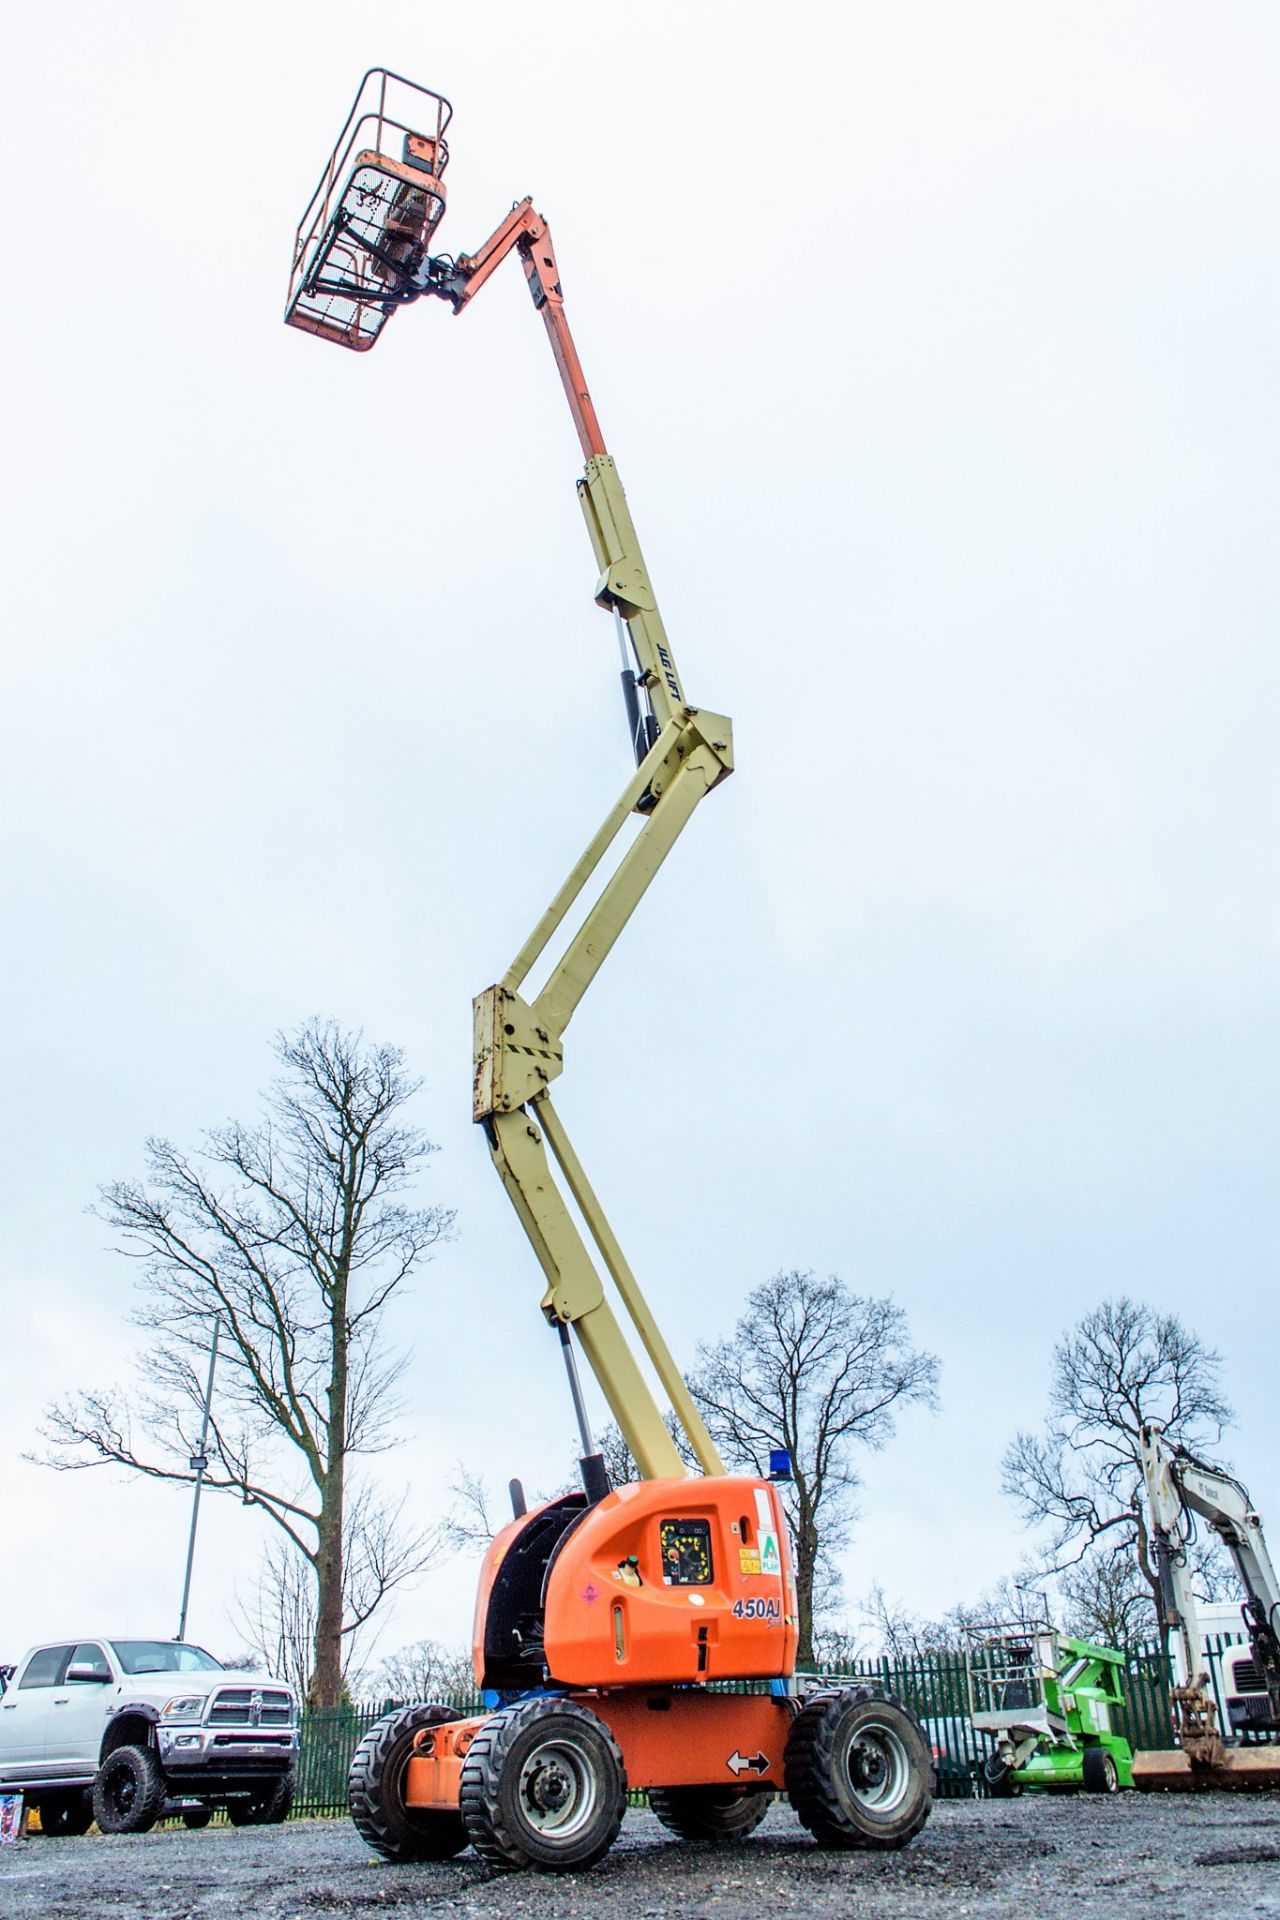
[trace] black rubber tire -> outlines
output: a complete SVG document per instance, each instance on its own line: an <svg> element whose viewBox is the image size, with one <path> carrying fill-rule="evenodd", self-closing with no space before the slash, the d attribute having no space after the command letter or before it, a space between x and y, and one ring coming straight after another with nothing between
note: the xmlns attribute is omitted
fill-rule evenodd
<svg viewBox="0 0 1280 1920"><path fill-rule="evenodd" d="M237 1827L245 1827L284 1823L292 1808L295 1791L295 1773L291 1768L282 1774L258 1785L246 1796L228 1798L227 1813L231 1824Z"/></svg>
<svg viewBox="0 0 1280 1920"><path fill-rule="evenodd" d="M459 1806L475 1851L488 1865L510 1870L531 1866L546 1871L571 1871L589 1867L603 1857L617 1836L626 1806L626 1775L621 1753L607 1726L590 1710L574 1701L534 1696L490 1717L477 1732L462 1765Z"/></svg>
<svg viewBox="0 0 1280 1920"><path fill-rule="evenodd" d="M166 1782L156 1754L150 1747L123 1745L114 1749L102 1763L92 1789L93 1815L102 1833L144 1833L151 1829L162 1814L167 1796Z"/></svg>
<svg viewBox="0 0 1280 1920"><path fill-rule="evenodd" d="M77 1789L59 1793L42 1795L34 1803L39 1809L41 1832L51 1837L76 1837L84 1835L92 1824L94 1816L91 1796L88 1790Z"/></svg>
<svg viewBox="0 0 1280 1920"><path fill-rule="evenodd" d="M383 1717L367 1732L353 1756L348 1779L348 1801L352 1819L363 1840L386 1858L396 1863L448 1859L462 1851L470 1841L460 1814L405 1807L401 1789L416 1732L461 1718L455 1709L435 1703L405 1707Z"/></svg>
<svg viewBox="0 0 1280 1920"><path fill-rule="evenodd" d="M1083 1786L1085 1791L1103 1794L1116 1794L1119 1790L1119 1775L1113 1755L1103 1746L1091 1746L1085 1748L1082 1761Z"/></svg>
<svg viewBox="0 0 1280 1920"><path fill-rule="evenodd" d="M764 1818L775 1794L769 1789L713 1786L654 1788L649 1793L650 1808L663 1826L683 1839L690 1841L730 1842L743 1839L754 1831Z"/></svg>
<svg viewBox="0 0 1280 1920"><path fill-rule="evenodd" d="M932 1807L932 1754L915 1716L882 1688L859 1685L811 1697L797 1716L788 1735L784 1761L786 1791L797 1816L821 1847L832 1849L864 1848L895 1849L906 1845L925 1825Z"/></svg>
<svg viewBox="0 0 1280 1920"><path fill-rule="evenodd" d="M213 1809L208 1806L184 1808L181 1815L184 1826L189 1830L203 1830L209 1826L213 1817Z"/></svg>
<svg viewBox="0 0 1280 1920"><path fill-rule="evenodd" d="M1006 1763L995 1753L988 1755L983 1764L982 1775L988 1796L998 1798L1012 1798L1021 1794L1022 1786Z"/></svg>

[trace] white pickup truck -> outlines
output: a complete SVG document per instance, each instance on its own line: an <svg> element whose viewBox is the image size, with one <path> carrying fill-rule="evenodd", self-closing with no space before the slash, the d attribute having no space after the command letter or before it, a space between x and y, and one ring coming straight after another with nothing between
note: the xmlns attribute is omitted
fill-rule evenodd
<svg viewBox="0 0 1280 1920"><path fill-rule="evenodd" d="M42 1829L50 1834L84 1834L94 1819L105 1833L145 1832L166 1812L179 1812L189 1827L207 1826L215 1808L224 1805L234 1825L283 1822L292 1806L298 1737L296 1700L291 1688L267 1676L225 1668L204 1650L185 1642L100 1638L36 1646L0 1683L0 1792L21 1792L40 1812Z"/></svg>

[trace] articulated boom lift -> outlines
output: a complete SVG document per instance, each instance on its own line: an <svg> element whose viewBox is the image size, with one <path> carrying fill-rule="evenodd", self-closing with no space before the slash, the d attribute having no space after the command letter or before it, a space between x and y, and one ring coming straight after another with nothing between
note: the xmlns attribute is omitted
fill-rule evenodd
<svg viewBox="0 0 1280 1920"><path fill-rule="evenodd" d="M1247 1738L1280 1735L1280 1584L1270 1558L1259 1517L1242 1485L1229 1473L1169 1444L1159 1424L1144 1426L1140 1442L1145 1489L1158 1578L1162 1637L1171 1640L1175 1684L1170 1691L1180 1748L1136 1754L1133 1771L1135 1786L1160 1790L1223 1787L1268 1788L1280 1785L1280 1753L1274 1746L1250 1744L1227 1748L1217 1722L1217 1704L1211 1696L1186 1549L1193 1516L1202 1518L1227 1546L1247 1598L1241 1611L1250 1641L1251 1666L1262 1691L1249 1698L1227 1698L1232 1730Z"/></svg>
<svg viewBox="0 0 1280 1920"><path fill-rule="evenodd" d="M608 453L568 326L550 230L525 198L476 252L454 258L429 252L445 207L447 101L378 68L366 77L296 236L287 323L360 352L371 347L398 306L436 297L461 313L510 253L518 257L547 331L586 462L578 494L599 568L596 603L615 617L635 772L504 976L476 999L473 1113L546 1278L541 1310L560 1335L582 1440L583 1489L528 1512L513 1481L514 1518L492 1541L480 1581L473 1646L476 1676L497 1710L469 1720L435 1704L405 1708L374 1727L353 1760L349 1798L362 1835L390 1859L445 1858L471 1843L493 1865L573 1870L598 1860L616 1837L628 1786L648 1788L659 1819L688 1838L747 1834L761 1820L774 1790L783 1788L820 1845L901 1847L924 1825L931 1805L930 1753L911 1714L874 1688L808 1692L793 1676L797 1637L795 1589L778 1489L766 1479L728 1476L550 1099L571 1016L699 801L733 770L730 722L687 702L613 459ZM591 1438L569 1333L583 1349L643 1478L612 1490ZM702 1470L689 1476L605 1291L607 1272ZM641 821L536 995L522 989L634 814ZM751 1694L714 1691L716 1681L764 1682ZM594 1246L593 1254L553 1173L553 1161Z"/></svg>

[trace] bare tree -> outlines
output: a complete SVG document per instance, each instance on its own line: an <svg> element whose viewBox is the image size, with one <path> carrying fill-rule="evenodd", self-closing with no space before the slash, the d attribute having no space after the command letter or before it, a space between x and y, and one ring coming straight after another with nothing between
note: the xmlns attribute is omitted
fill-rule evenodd
<svg viewBox="0 0 1280 1920"><path fill-rule="evenodd" d="M1153 1597L1159 1586L1150 1556L1140 1459L1140 1434L1144 1423L1159 1421L1173 1441L1197 1450L1216 1444L1233 1414L1219 1387L1220 1357L1177 1319L1120 1296L1093 1309L1054 1347L1048 1418L1041 1433L1018 1432L1003 1461L1004 1490L1017 1502L1027 1524L1048 1529L1042 1564L1046 1574L1061 1574L1088 1555L1133 1556ZM1117 1593L1125 1586L1122 1569L1112 1577Z"/></svg>
<svg viewBox="0 0 1280 1920"><path fill-rule="evenodd" d="M143 1301L134 1319L150 1333L137 1406L142 1439L135 1444L125 1398L117 1392L79 1394L46 1412L47 1463L66 1469L113 1464L162 1480L190 1482L204 1386L202 1365L212 1316L220 1314L225 1336L205 1486L232 1493L268 1514L310 1568L315 1582L315 1620L308 1693L312 1706L333 1707L343 1696L343 1640L392 1588L430 1562L440 1543L399 1528L399 1509L362 1494L357 1527L349 1527L350 1463L393 1445L397 1384L408 1357L389 1353L384 1336L385 1309L430 1248L450 1233L453 1215L442 1207L411 1208L402 1196L434 1145L401 1117L418 1084L406 1076L401 1052L314 1019L274 1048L283 1071L266 1097L266 1116L251 1128L234 1122L208 1133L190 1156L161 1138L148 1142L149 1185L124 1180L103 1188L101 1214L123 1237L117 1250L140 1262Z"/></svg>
<svg viewBox="0 0 1280 1920"><path fill-rule="evenodd" d="M855 1517L854 1494L860 1482L854 1463L857 1449L880 1449L894 1433L897 1410L914 1402L936 1405L937 1359L910 1346L905 1315L891 1300L857 1296L836 1276L820 1281L812 1272L781 1272L752 1291L731 1339L700 1348L690 1387L714 1440L730 1468L767 1476L771 1449L787 1448L794 1478L782 1488L794 1539L799 1617L799 1665L814 1664L815 1591L836 1550L847 1541Z"/></svg>
<svg viewBox="0 0 1280 1920"><path fill-rule="evenodd" d="M231 1617L254 1664L287 1681L302 1697L306 1696L313 1666L316 1607L315 1579L309 1563L290 1541L280 1538L267 1542L258 1581L250 1600L237 1595ZM348 1659L343 1659L343 1681L346 1686Z"/></svg>
<svg viewBox="0 0 1280 1920"><path fill-rule="evenodd" d="M859 1609L881 1652L895 1662L924 1658L937 1653L957 1654L963 1651L970 1628L1007 1623L1022 1623L1045 1616L1045 1598L1012 1576L1003 1575L974 1602L957 1602L939 1618L932 1619L912 1613L902 1602L890 1598L879 1583L874 1584Z"/></svg>
<svg viewBox="0 0 1280 1920"><path fill-rule="evenodd" d="M826 1673L838 1673L853 1667L863 1654L862 1636L850 1626L836 1624L834 1620L824 1621L820 1613L814 1631L814 1663L817 1670Z"/></svg>
<svg viewBox="0 0 1280 1920"><path fill-rule="evenodd" d="M920 1658L937 1651L953 1651L956 1636L946 1624L915 1614L901 1601L887 1594L882 1585L876 1581L859 1605L858 1611L871 1636L877 1655L898 1663Z"/></svg>
<svg viewBox="0 0 1280 1920"><path fill-rule="evenodd" d="M494 1519L491 1512L493 1496L484 1477L459 1461L449 1487L453 1502L441 1526L442 1537L451 1550L461 1552L487 1547L502 1523Z"/></svg>
<svg viewBox="0 0 1280 1920"><path fill-rule="evenodd" d="M463 1705L471 1701L477 1691L470 1650L452 1647L427 1639L411 1644L383 1661L373 1677L372 1684L378 1699L399 1704L430 1702Z"/></svg>
<svg viewBox="0 0 1280 1920"><path fill-rule="evenodd" d="M1088 1553L1064 1571L1057 1582L1062 1620L1070 1633L1107 1645L1130 1647L1155 1639L1159 1628L1153 1592L1133 1551L1113 1549L1109 1543ZM1242 1597L1234 1568L1216 1535L1197 1534L1186 1547L1187 1568L1197 1600L1206 1603Z"/></svg>
<svg viewBox="0 0 1280 1920"><path fill-rule="evenodd" d="M1152 1594L1133 1551L1113 1552L1108 1544L1085 1554L1063 1572L1058 1584L1061 1597L1063 1626L1073 1635L1107 1646L1129 1647L1153 1637L1157 1628Z"/></svg>
<svg viewBox="0 0 1280 1920"><path fill-rule="evenodd" d="M604 1462L611 1487L636 1482L641 1476L621 1430L615 1422L609 1421L594 1436L596 1447ZM701 1471L689 1440L674 1413L669 1410L664 1416L664 1425L685 1465L693 1474ZM576 1471L570 1485L575 1488L581 1484Z"/></svg>
<svg viewBox="0 0 1280 1920"><path fill-rule="evenodd" d="M366 1675L370 1626L381 1602L392 1590L435 1562L449 1545L442 1528L424 1537L403 1524L404 1499L397 1505L376 1498L366 1486L348 1496L343 1561L342 1689L345 1700L358 1696ZM306 1696L314 1664L318 1597L313 1565L290 1540L277 1536L265 1549L257 1586L249 1600L237 1596L234 1619L254 1658Z"/></svg>

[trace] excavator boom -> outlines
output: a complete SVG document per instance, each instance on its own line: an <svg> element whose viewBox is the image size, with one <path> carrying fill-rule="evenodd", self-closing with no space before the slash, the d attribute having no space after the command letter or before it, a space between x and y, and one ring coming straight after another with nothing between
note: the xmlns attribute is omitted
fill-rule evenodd
<svg viewBox="0 0 1280 1920"><path fill-rule="evenodd" d="M1203 1519L1228 1547L1247 1598L1243 1611L1255 1667L1263 1677L1269 1699L1273 1739L1280 1738L1280 1591L1260 1521L1241 1483L1228 1473L1170 1445L1158 1424L1150 1423L1142 1429L1141 1448L1145 1491L1160 1587L1158 1607L1162 1638L1170 1642L1174 1674L1170 1698L1180 1745L1173 1749L1139 1751L1133 1762L1134 1785L1144 1790L1267 1789L1280 1786L1280 1745L1226 1745L1218 1721L1218 1705L1211 1695L1195 1601L1185 1550L1192 1515Z"/></svg>

